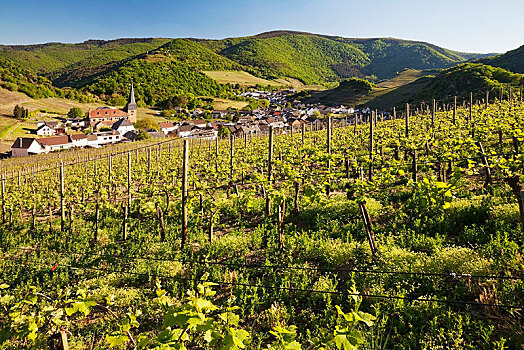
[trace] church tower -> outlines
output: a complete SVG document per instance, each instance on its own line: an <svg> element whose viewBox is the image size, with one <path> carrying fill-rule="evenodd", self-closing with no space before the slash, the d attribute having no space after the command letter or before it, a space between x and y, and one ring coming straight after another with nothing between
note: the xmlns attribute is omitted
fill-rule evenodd
<svg viewBox="0 0 524 350"><path fill-rule="evenodd" d="M135 101L134 92L134 87L132 83L127 105L126 103L126 105L124 110L128 113L128 118L130 123L135 123L137 119L137 105Z"/></svg>

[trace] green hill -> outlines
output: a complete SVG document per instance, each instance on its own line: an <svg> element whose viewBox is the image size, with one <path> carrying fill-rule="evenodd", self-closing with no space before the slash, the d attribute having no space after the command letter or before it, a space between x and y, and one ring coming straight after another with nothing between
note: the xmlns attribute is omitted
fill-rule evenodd
<svg viewBox="0 0 524 350"><path fill-rule="evenodd" d="M122 63L119 67L100 76L94 77L88 82L80 87L85 90L104 98L108 96L126 96L131 81L135 82L137 99L142 104L151 106L160 105L178 95L188 95L192 97L202 96L231 97L232 91L229 85L220 84L203 73L204 70L238 70L242 68L239 64L219 55L198 43L185 39L176 39L147 54L141 55Z"/></svg>
<svg viewBox="0 0 524 350"><path fill-rule="evenodd" d="M352 39L295 32L278 31L265 33L253 37L237 38L202 42L219 53L247 66L255 73L267 78L276 78L289 77L298 79L307 84L314 84L329 81L336 81L350 77L368 77L380 79L388 79L394 77L398 72L407 68L416 69L436 69L447 68L470 59L482 57L482 54L461 53L441 48L427 43L394 39Z"/></svg>
<svg viewBox="0 0 524 350"><path fill-rule="evenodd" d="M470 92L474 93L476 98L483 98L486 90L493 92L491 96L498 96L501 87L507 91L510 86L516 89L524 79L524 75L513 73L503 69L477 63L466 63L440 71L420 71L407 69L400 73L394 78L383 82L367 89L363 88L357 88L348 81L341 82L336 88L323 91L297 94L307 102L334 105L341 104L359 106L368 106L374 108L388 108L394 106L402 106L405 102L418 103L424 101L430 101L434 98L438 100L450 100L456 95L461 99L467 98Z"/></svg>
<svg viewBox="0 0 524 350"><path fill-rule="evenodd" d="M289 34L267 38L250 38L237 44L223 49L220 53L231 59L249 67L256 74L269 78L280 78L289 77L301 80L304 84L312 84L338 80L343 77L360 76L359 68L370 62L364 53L353 45L338 42L318 36Z"/></svg>
<svg viewBox="0 0 524 350"><path fill-rule="evenodd" d="M91 40L76 44L51 43L36 45L18 45L10 46L0 45L0 56L8 59L19 64L30 71L48 76L55 76L60 72L75 69L79 67L95 67L122 60L153 50L170 41L171 39L146 38L144 39L118 39L109 41L97 40Z"/></svg>
<svg viewBox="0 0 524 350"><path fill-rule="evenodd" d="M492 57L481 59L480 62L486 64L493 66L498 67L517 73L524 73L524 45L516 49L509 51L504 54Z"/></svg>
<svg viewBox="0 0 524 350"><path fill-rule="evenodd" d="M501 87L507 90L510 86L517 88L524 80L524 75L513 73L504 69L478 63L466 63L446 70L429 80L427 85L414 95L413 100L424 100L428 101L434 98L439 99L451 98L453 96L466 97L470 92L474 93L477 97L482 98L487 90L495 92L497 96Z"/></svg>
<svg viewBox="0 0 524 350"><path fill-rule="evenodd" d="M50 79L41 81L42 88L71 87L76 91L93 93L108 103L120 104L126 94L131 79L137 83L137 93L141 103L154 106L181 94L192 97L205 96L228 98L232 96L232 89L224 80L216 81L203 72L247 72L259 78L282 81L299 81L304 84L323 85L354 77L375 81L388 79L407 68L422 70L447 68L480 55L455 52L426 43L393 39L354 39L286 31L274 31L253 36L215 40L179 39L121 39L109 41L90 40L80 44L68 44L54 43L24 46L0 46L0 57L32 76L28 81L38 81L37 75ZM26 90L33 98L39 95L21 82L22 91ZM4 72L5 81L9 81L8 74ZM62 93L66 90L56 90L55 93Z"/></svg>
<svg viewBox="0 0 524 350"><path fill-rule="evenodd" d="M33 73L22 67L16 63L0 57L0 87L4 88L11 91L19 91L33 98L60 97L72 99L82 102L86 102L93 101L93 97L89 96L82 92L74 89L61 89L56 87L45 77Z"/></svg>

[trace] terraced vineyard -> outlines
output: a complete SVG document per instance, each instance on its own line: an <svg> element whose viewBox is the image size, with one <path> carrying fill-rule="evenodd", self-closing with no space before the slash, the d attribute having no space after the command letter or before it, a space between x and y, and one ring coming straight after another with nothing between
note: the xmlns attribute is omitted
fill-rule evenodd
<svg viewBox="0 0 524 350"><path fill-rule="evenodd" d="M2 186L0 301L0 345L5 348L46 348L59 346L72 348L241 349L273 348L280 349L423 349L519 349L523 342L522 307L524 299L522 258L524 211L521 180L524 156L521 150L524 104L517 98L485 104L483 100L466 107L449 108L450 101L437 101L435 109L422 107L418 113L396 111L396 119L383 121L381 115L320 130L300 130L290 134L215 141L170 141L132 149L124 145L111 155L104 150L65 152L43 158L16 159L0 163L5 170Z"/></svg>

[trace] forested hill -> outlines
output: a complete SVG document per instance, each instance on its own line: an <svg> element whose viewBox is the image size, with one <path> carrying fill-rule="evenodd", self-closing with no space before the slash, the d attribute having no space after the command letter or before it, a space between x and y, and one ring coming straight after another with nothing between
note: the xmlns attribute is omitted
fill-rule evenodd
<svg viewBox="0 0 524 350"><path fill-rule="evenodd" d="M489 65L506 69L515 73L524 73L524 45L516 49L509 51L504 54L492 57L485 58L479 61Z"/></svg>
<svg viewBox="0 0 524 350"><path fill-rule="evenodd" d="M200 41L219 53L251 68L262 76L271 78L287 76L298 79L308 84L339 80L350 77L375 77L379 79L386 79L394 76L405 68L424 69L447 68L470 59L483 57L482 54L461 53L445 49L428 43L386 38L364 39L353 39L327 36L296 32L278 31L260 34L252 37Z"/></svg>
<svg viewBox="0 0 524 350"><path fill-rule="evenodd" d="M230 86L219 84L201 71L245 71L259 77L268 79L293 78L305 84L323 84L352 77L366 78L372 80L387 79L406 68L423 69L447 68L483 55L454 52L427 43L393 39L352 39L296 32L280 31L264 33L254 36L215 40L191 39L120 39L108 41L92 40L77 44L54 43L24 46L0 46L0 58L29 74L45 77L56 87L71 87L84 93L91 93L109 102L120 103L126 94L130 80L137 81L137 93L142 104L153 106L171 99L176 95L227 97L232 91Z"/></svg>

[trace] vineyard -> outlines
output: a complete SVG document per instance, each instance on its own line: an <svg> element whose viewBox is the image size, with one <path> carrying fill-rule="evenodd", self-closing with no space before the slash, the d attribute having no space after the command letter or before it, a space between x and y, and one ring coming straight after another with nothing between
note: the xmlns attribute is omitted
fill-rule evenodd
<svg viewBox="0 0 524 350"><path fill-rule="evenodd" d="M524 217L524 153L520 144L524 139L524 106L521 95L510 92L494 97L481 92L460 103L454 99L394 110L391 119L377 113L336 124L329 118L325 129L307 127L284 134L271 130L269 135L215 140L173 140L80 151L2 161L0 247L0 349L84 349L113 348L196 349L521 349L524 343L522 312L524 301L524 261L522 256Z"/></svg>

